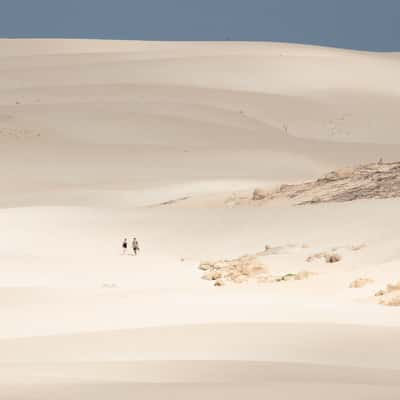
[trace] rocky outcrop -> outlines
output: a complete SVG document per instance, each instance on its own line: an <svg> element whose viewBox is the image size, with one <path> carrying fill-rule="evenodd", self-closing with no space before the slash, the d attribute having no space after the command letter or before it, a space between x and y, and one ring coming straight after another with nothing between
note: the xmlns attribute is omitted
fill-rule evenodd
<svg viewBox="0 0 400 400"><path fill-rule="evenodd" d="M267 267L261 262L257 256L251 256L247 255L233 260L222 260L214 262L208 261L204 261L200 264L199 269L205 272L202 277L203 279L215 282L214 286L223 286L226 281L237 283L244 283L252 280L264 279L268 277L269 273Z"/></svg>
<svg viewBox="0 0 400 400"><path fill-rule="evenodd" d="M252 204L257 205L261 205L274 200L287 200L296 205L316 204L330 202L345 202L363 199L383 199L400 197L400 162L389 163L379 162L359 166L354 168L346 168L332 171L316 180L298 184L286 185L282 185L275 189L271 190L260 188L255 189L250 197L237 197L236 202L231 198L228 200L230 205Z"/></svg>
<svg viewBox="0 0 400 400"><path fill-rule="evenodd" d="M306 280L318 274L317 273L305 270L300 270L299 272L289 273L282 275L272 275L262 260L271 255L277 255L288 251L293 248L304 248L301 246L290 245L288 246L277 246L279 247L266 246L264 251L251 255L247 255L231 260L207 261L202 261L198 267L203 273L202 279L213 282L214 286L221 287L228 283L242 284L252 281L259 283L271 283L291 281L299 281Z"/></svg>

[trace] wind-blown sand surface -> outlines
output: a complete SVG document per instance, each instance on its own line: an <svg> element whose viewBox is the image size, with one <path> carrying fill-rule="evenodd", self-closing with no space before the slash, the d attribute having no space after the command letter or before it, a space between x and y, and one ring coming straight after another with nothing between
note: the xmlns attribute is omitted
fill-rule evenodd
<svg viewBox="0 0 400 400"><path fill-rule="evenodd" d="M224 202L232 194L315 180L332 170L369 163L398 161L400 152L400 59L398 55L358 52L295 45L262 43L170 43L70 40L1 40L0 45L0 358L0 398L10 400L171 398L178 399L228 398L321 399L397 399L400 395L400 308L386 306L375 293L400 280L400 199L391 198L295 206L288 201L232 207ZM260 256L273 280L264 283L247 278L242 285L228 282L220 288L203 279L198 267L203 261L234 260L246 254ZM138 237L142 249L139 257L121 255L122 238ZM333 253L339 262L326 262ZM369 284L349 286L355 281Z"/></svg>

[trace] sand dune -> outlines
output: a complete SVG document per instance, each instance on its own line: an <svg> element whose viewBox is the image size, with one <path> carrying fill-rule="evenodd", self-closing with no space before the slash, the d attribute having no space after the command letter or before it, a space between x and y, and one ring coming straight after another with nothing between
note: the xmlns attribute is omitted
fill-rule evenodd
<svg viewBox="0 0 400 400"><path fill-rule="evenodd" d="M60 392L59 399L68 399L72 395L86 398L107 399L116 395L120 399L130 399L132 395L136 395L143 399L149 399L167 397L177 399L185 399L189 397L193 399L201 399L205 397L218 398L225 396L234 399L239 399L245 396L250 396L255 399L263 399L267 393L277 399L287 400L287 396L302 396L316 400L322 397L331 400L338 398L357 400L362 400L369 397L391 400L398 395L398 391L394 388L365 385L331 384L309 383L293 383L284 386L280 383L256 384L244 384L239 386L235 384L193 384L189 385L180 383L176 384L89 384L49 386L40 385L20 387L16 389L8 388L4 392L8 399L17 400L25 399L27 395L45 400L53 398L55 389Z"/></svg>
<svg viewBox="0 0 400 400"><path fill-rule="evenodd" d="M264 207L231 207L237 196L251 196L256 187L268 192L287 183L299 188L331 171L374 163L383 158L382 168L399 159L400 55L372 53L277 43L181 43L126 41L0 39L0 320L0 398L24 400L130 398L264 398L269 395L277 399L395 399L400 396L398 362L400 321L397 307L384 307L396 297L396 290L386 294L388 283L398 282L400 253L399 200L393 197L393 182L386 185L387 196L357 196L346 202L320 202L296 208L284 201L263 203ZM201 279L200 262L224 260L223 267L254 275L237 260L246 254L261 259L272 282L250 279L217 287ZM121 255L121 240L139 238L141 250L139 257ZM349 188L363 194L372 187L362 179ZM327 253L340 255L340 263L325 262ZM370 278L369 285L348 286L361 278ZM342 191L342 181L334 181L335 190Z"/></svg>
<svg viewBox="0 0 400 400"><path fill-rule="evenodd" d="M107 331L69 335L58 335L0 340L3 364L10 364L14 362L23 363L99 363L108 361L113 362L187 360L208 360L273 362L282 363L288 362L314 365L341 366L392 370L400 373L396 359L390 359L390 355L398 351L398 341L399 327L390 327L311 323L307 324L297 323L260 323L213 324L144 328L135 330ZM209 375L208 379L223 380L224 372L220 371L217 377L214 373ZM352 346L342 351L340 347L343 340L351 342ZM384 349L380 344L386 341L392 344ZM196 375L192 375L189 380L196 380ZM173 370L164 372L173 375ZM243 336L250 340L243 341Z"/></svg>
<svg viewBox="0 0 400 400"><path fill-rule="evenodd" d="M398 329L389 329L327 325L237 325L211 325L102 333L57 337L49 337L0 341L1 351L4 357L0 366L1 375L0 388L10 398L46 398L55 390L63 397L65 388L84 398L90 393L94 396L104 396L112 387L112 392L127 396L127 392L140 395L144 389L148 396L158 396L167 387L175 397L194 391L196 396L204 392L214 396L221 391L227 395L234 386L240 390L235 395L251 388L257 397L266 392L278 396L288 395L295 388L300 388L299 394L312 396L329 387L332 400L340 395L346 398L364 398L366 392L387 399L400 393L398 363L387 364L388 356L399 350L393 347L384 350L380 344L384 341L392 341L399 335ZM349 340L354 346L343 351L337 351L341 340ZM283 357L288 357L295 362L278 361ZM251 342L244 342L242 337L251 338ZM332 364L324 365L328 357ZM293 342L293 329L297 331ZM271 361L254 361L262 359Z"/></svg>

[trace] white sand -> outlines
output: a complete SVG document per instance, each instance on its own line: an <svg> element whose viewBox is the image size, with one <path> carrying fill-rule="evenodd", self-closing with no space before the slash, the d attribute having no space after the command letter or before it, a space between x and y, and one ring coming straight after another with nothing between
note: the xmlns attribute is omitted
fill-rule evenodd
<svg viewBox="0 0 400 400"><path fill-rule="evenodd" d="M400 56L312 47L264 43L169 43L68 40L1 40L0 44L0 399L159 399L249 398L300 399L395 399L400 397L400 308L380 306L373 293L400 279L400 202L396 199L296 207L280 204L269 207L215 207L214 200L234 192L315 178L334 168L379 160L395 161L400 155ZM228 285L218 289L201 279L198 263L204 259L225 259L262 251L265 245L282 246L280 253L265 257L270 271L276 275L307 270L319 273L308 280L271 284ZM336 247L343 261L330 266L322 260L306 263L307 256ZM120 256L122 238L137 235L142 249L139 257ZM349 289L349 283L361 277L368 277L374 282L360 289ZM179 202L169 206L155 206L160 203L190 197L192 207ZM367 245L359 251L350 250L352 245Z"/></svg>

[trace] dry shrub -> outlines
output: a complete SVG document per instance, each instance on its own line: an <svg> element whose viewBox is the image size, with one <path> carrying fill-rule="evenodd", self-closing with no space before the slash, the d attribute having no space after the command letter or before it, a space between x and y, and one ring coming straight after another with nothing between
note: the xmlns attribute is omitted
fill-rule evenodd
<svg viewBox="0 0 400 400"><path fill-rule="evenodd" d="M318 253L310 256L305 260L308 262L312 262L319 259L325 259L325 262L328 263L336 263L341 261L342 257L338 253L332 252L321 252L323 253Z"/></svg>
<svg viewBox="0 0 400 400"><path fill-rule="evenodd" d="M376 293L375 294L376 297L381 297L382 299L379 303L386 306L400 306L400 281L398 282L393 284L389 284L386 286L386 290L381 290Z"/></svg>
<svg viewBox="0 0 400 400"><path fill-rule="evenodd" d="M394 284L388 284L386 288L386 292L388 293L397 292L395 291L400 291L400 281Z"/></svg>
<svg viewBox="0 0 400 400"><path fill-rule="evenodd" d="M203 271L207 271L211 269L212 268L212 264L207 262L208 263L203 262L205 263L201 263L199 267L199 269Z"/></svg>
<svg viewBox="0 0 400 400"><path fill-rule="evenodd" d="M308 271L301 271L296 274L292 273L290 273L286 274L276 279L277 282L283 282L297 280L304 280L308 279L313 276L318 275L314 272Z"/></svg>
<svg viewBox="0 0 400 400"><path fill-rule="evenodd" d="M241 284L247 282L249 278L248 276L242 275L236 275L231 278L231 281L237 284Z"/></svg>
<svg viewBox="0 0 400 400"><path fill-rule="evenodd" d="M365 244L362 244L358 245L353 245L351 248L352 251L358 251L366 247L366 245Z"/></svg>
<svg viewBox="0 0 400 400"><path fill-rule="evenodd" d="M253 192L252 200L257 201L263 200L267 198L269 196L269 192L267 190L260 188L256 188Z"/></svg>
<svg viewBox="0 0 400 400"><path fill-rule="evenodd" d="M318 275L315 272L309 271L304 270L299 272L295 275L295 280L305 280L311 278L313 276Z"/></svg>
<svg viewBox="0 0 400 400"><path fill-rule="evenodd" d="M388 306L396 307L400 306L400 295L392 297L390 297L385 299L380 302L380 304Z"/></svg>
<svg viewBox="0 0 400 400"><path fill-rule="evenodd" d="M321 202L322 201L320 197L318 196L313 196L310 202L313 204L316 204Z"/></svg>
<svg viewBox="0 0 400 400"><path fill-rule="evenodd" d="M277 282L282 282L291 281L296 279L296 274L291 273L287 273L289 274L286 274L278 278L277 277Z"/></svg>
<svg viewBox="0 0 400 400"><path fill-rule="evenodd" d="M338 253L333 253L329 254L325 254L324 257L326 262L329 263L335 263L340 262L342 258L341 257Z"/></svg>
<svg viewBox="0 0 400 400"><path fill-rule="evenodd" d="M362 288L369 284L373 283L374 282L372 279L368 278L358 278L349 284L349 287L352 288Z"/></svg>
<svg viewBox="0 0 400 400"><path fill-rule="evenodd" d="M206 280L213 281L220 279L222 276L220 272L215 271L212 271L208 272L202 276L202 279Z"/></svg>

